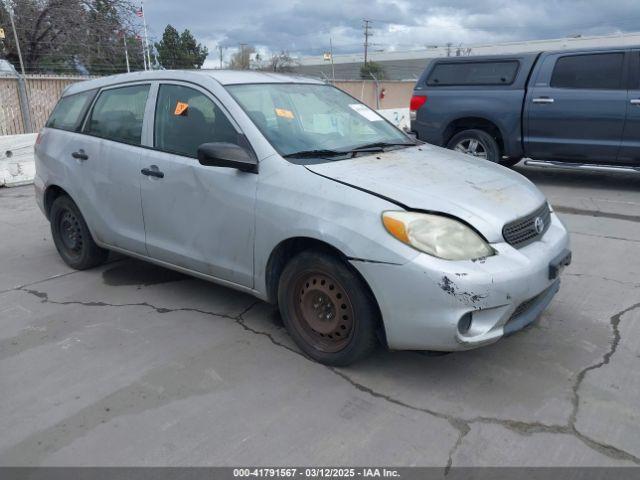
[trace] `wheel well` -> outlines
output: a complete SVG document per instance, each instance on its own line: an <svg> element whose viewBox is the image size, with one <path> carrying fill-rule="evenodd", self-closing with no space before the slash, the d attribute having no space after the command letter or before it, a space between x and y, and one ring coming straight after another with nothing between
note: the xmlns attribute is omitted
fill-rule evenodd
<svg viewBox="0 0 640 480"><path fill-rule="evenodd" d="M49 217L50 211L54 201L59 197L63 195L69 195L66 191L60 187L56 185L50 185L46 190L44 196L44 204L45 212L48 219Z"/></svg>
<svg viewBox="0 0 640 480"><path fill-rule="evenodd" d="M294 237L283 241L273 250L268 260L265 274L266 276L266 287L269 302L275 305L278 300L278 286L281 274L289 260L302 251L311 250L332 254L343 260L345 264L349 268L361 279L377 309L379 322L378 328L379 338L382 343L386 346L386 338L380 309L376 299L367 281L362 276L359 271L350 264L347 256L335 247L323 241L307 237Z"/></svg>
<svg viewBox="0 0 640 480"><path fill-rule="evenodd" d="M504 152L504 141L499 128L492 122L486 119L478 117L467 117L455 120L449 124L444 133L444 143L446 146L453 136L462 131L472 129L482 130L491 135L495 139L499 146L502 155Z"/></svg>
<svg viewBox="0 0 640 480"><path fill-rule="evenodd" d="M266 285L268 298L270 302L276 304L277 302L278 285L280 277L285 267L289 260L302 251L309 250L322 251L333 254L346 261L347 257L339 250L328 243L315 239L307 237L295 237L282 241L272 252L267 263L266 274Z"/></svg>

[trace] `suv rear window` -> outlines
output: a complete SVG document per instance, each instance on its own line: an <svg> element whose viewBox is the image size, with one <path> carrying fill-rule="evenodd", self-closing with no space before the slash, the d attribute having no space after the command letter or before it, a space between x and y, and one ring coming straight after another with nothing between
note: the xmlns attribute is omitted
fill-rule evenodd
<svg viewBox="0 0 640 480"><path fill-rule="evenodd" d="M519 61L496 61L441 63L437 63L429 75L426 83L431 86L485 85L506 85L510 84L514 81L519 65Z"/></svg>
<svg viewBox="0 0 640 480"><path fill-rule="evenodd" d="M557 88L590 89L622 89L623 64L624 53L606 53L601 54L572 55L560 57L557 61L552 74L550 86Z"/></svg>
<svg viewBox="0 0 640 480"><path fill-rule="evenodd" d="M45 126L49 128L53 128L70 131L76 131L79 127L87 107L95 94L95 90L84 92L67 96L60 99L49 118Z"/></svg>

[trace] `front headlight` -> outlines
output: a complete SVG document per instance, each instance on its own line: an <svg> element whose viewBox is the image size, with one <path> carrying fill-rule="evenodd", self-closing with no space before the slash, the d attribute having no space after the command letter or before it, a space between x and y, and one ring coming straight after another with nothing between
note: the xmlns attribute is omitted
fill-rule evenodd
<svg viewBox="0 0 640 480"><path fill-rule="evenodd" d="M496 251L473 230L463 223L444 216L414 212L398 211L387 211L382 214L383 223L388 232L402 242L415 248L420 251L436 257L448 260L469 260L493 255Z"/></svg>

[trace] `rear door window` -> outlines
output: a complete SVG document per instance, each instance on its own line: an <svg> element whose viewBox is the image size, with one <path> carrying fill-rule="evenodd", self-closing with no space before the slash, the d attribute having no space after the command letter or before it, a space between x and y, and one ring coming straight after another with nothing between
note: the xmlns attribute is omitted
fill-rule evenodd
<svg viewBox="0 0 640 480"><path fill-rule="evenodd" d="M149 84L114 88L101 91L95 103L85 129L86 133L107 139L140 146L145 107L150 86Z"/></svg>
<svg viewBox="0 0 640 480"><path fill-rule="evenodd" d="M95 95L96 90L92 90L84 92L66 96L60 99L53 111L46 124L46 127L70 131L76 131L79 127L85 112L88 106Z"/></svg>
<svg viewBox="0 0 640 480"><path fill-rule="evenodd" d="M197 157L197 149L201 144L213 142L238 143L238 133L221 109L208 97L203 93L195 89L179 85L163 84L159 90L156 106L154 129L154 144L157 149L186 156Z"/></svg>
<svg viewBox="0 0 640 480"><path fill-rule="evenodd" d="M606 53L562 56L557 61L552 74L550 86L556 88L587 89L623 89L623 73L624 53Z"/></svg>
<svg viewBox="0 0 640 480"><path fill-rule="evenodd" d="M428 77L427 84L431 86L451 86L474 85L506 85L510 84L514 81L519 65L519 61L496 61L441 63L436 64Z"/></svg>

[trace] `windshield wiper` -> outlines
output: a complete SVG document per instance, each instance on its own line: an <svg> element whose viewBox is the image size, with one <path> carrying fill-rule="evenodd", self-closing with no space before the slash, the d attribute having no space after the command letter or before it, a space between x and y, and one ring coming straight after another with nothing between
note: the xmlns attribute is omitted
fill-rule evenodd
<svg viewBox="0 0 640 480"><path fill-rule="evenodd" d="M403 146L414 146L418 144L411 142L373 142L375 143L366 144L355 148L350 150L352 152L378 151L383 151L384 147Z"/></svg>
<svg viewBox="0 0 640 480"><path fill-rule="evenodd" d="M284 158L302 158L325 157L331 157L336 156L349 155L350 152L341 151L325 149L316 149L312 150L304 150L283 155Z"/></svg>

